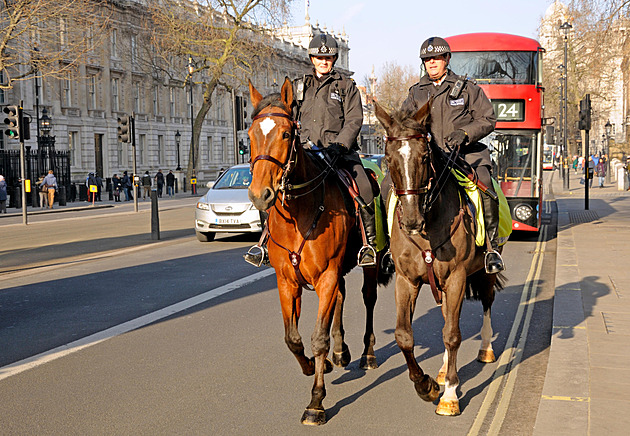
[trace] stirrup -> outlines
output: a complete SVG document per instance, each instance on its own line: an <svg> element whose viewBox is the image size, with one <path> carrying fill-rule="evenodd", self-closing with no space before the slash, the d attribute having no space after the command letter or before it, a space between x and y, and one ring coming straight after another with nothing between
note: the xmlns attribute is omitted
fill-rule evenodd
<svg viewBox="0 0 630 436"><path fill-rule="evenodd" d="M243 256L245 261L257 267L261 267L263 265L270 266L266 247L258 245L254 245L249 249L247 253Z"/></svg>
<svg viewBox="0 0 630 436"><path fill-rule="evenodd" d="M395 264L390 250L388 250L383 256L381 260L381 269L387 274L393 274L395 271Z"/></svg>
<svg viewBox="0 0 630 436"><path fill-rule="evenodd" d="M486 274L495 274L505 270L505 266L502 258L499 252L494 250L486 251L484 259L485 268Z"/></svg>
<svg viewBox="0 0 630 436"><path fill-rule="evenodd" d="M363 245L360 250L357 257L358 262L358 266L363 267L367 267L376 266L376 251L373 246L367 245ZM371 260L369 259L371 255Z"/></svg>

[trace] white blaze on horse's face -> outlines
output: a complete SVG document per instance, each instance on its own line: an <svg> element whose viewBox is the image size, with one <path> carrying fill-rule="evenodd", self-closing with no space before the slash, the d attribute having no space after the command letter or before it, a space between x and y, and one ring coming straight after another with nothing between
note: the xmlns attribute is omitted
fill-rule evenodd
<svg viewBox="0 0 630 436"><path fill-rule="evenodd" d="M260 124L260 128L262 132L266 139L267 136L276 125L275 121L273 119L269 118L265 118Z"/></svg>
<svg viewBox="0 0 630 436"><path fill-rule="evenodd" d="M402 141L402 146L398 150L399 154L403 157L403 170L404 176L406 180L407 185L406 186L408 190L412 186L411 182L411 178L409 169L409 165L411 153L411 149L409 141L404 140L406 141Z"/></svg>

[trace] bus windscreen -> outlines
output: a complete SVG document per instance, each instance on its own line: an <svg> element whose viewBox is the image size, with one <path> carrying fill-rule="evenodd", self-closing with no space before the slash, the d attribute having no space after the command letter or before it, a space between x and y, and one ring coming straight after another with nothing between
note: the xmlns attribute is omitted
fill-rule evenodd
<svg viewBox="0 0 630 436"><path fill-rule="evenodd" d="M480 84L535 84L537 75L537 52L507 51L498 51L496 52L454 52L449 66L454 73L463 76L474 79Z"/></svg>

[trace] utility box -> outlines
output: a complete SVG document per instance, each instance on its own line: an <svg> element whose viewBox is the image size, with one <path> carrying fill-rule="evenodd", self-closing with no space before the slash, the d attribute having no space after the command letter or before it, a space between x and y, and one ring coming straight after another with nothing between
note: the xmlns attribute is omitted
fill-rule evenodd
<svg viewBox="0 0 630 436"><path fill-rule="evenodd" d="M627 191L629 187L629 183L628 178L627 171L622 165L621 167L617 167L617 182L618 190L623 191Z"/></svg>

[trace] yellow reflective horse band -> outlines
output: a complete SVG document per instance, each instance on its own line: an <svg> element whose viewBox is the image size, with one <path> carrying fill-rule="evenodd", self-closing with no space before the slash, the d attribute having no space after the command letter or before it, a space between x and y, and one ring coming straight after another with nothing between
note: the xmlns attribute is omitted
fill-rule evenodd
<svg viewBox="0 0 630 436"><path fill-rule="evenodd" d="M476 214L475 218L477 233L476 231L475 244L478 246L485 246L485 228L483 216L483 203L477 186L466 176L457 170L451 168L451 173L454 175L458 182L464 189L468 197L473 204L476 210Z"/></svg>

